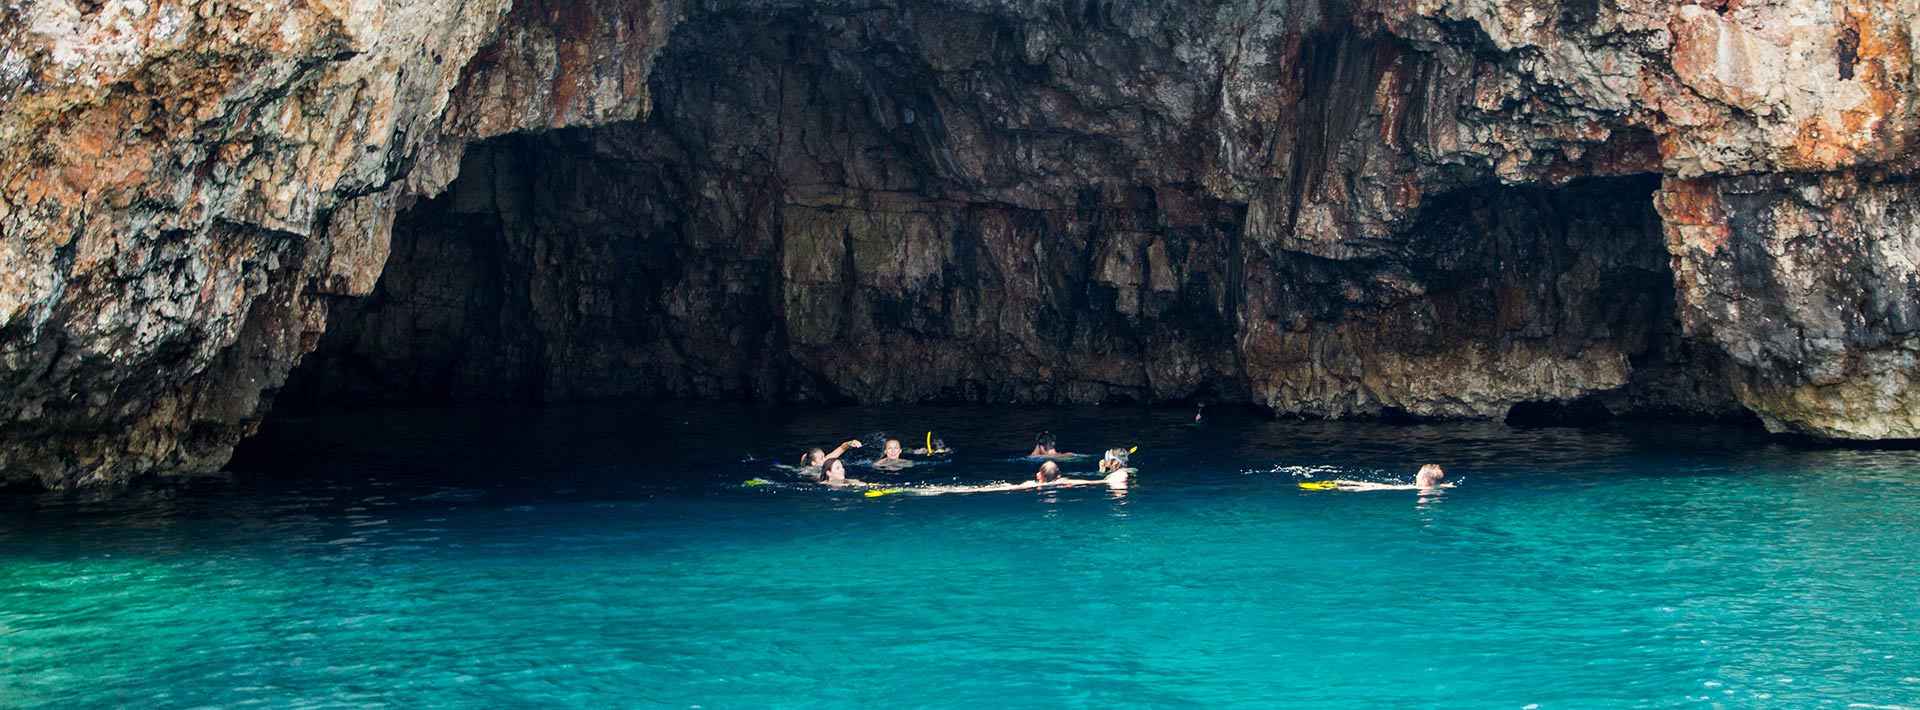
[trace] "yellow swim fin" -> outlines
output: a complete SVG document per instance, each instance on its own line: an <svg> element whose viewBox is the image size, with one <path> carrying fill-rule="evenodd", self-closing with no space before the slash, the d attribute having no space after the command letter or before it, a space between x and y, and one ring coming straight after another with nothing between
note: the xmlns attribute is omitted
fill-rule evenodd
<svg viewBox="0 0 1920 710"><path fill-rule="evenodd" d="M863 495L870 498L879 497L890 494L901 493L905 492L904 489L877 489L865 491Z"/></svg>
<svg viewBox="0 0 1920 710"><path fill-rule="evenodd" d="M1338 487L1338 483L1330 481L1305 481L1298 484L1301 489L1310 490L1333 490Z"/></svg>

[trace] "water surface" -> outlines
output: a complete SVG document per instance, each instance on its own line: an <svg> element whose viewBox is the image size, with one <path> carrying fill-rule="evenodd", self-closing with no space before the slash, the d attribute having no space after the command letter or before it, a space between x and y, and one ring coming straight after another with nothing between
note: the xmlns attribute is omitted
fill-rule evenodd
<svg viewBox="0 0 1920 710"><path fill-rule="evenodd" d="M1230 412L1196 428L1188 410L1129 408L824 408L606 404L543 408L387 409L278 415L224 476L134 490L0 497L0 707L1460 707L1920 707L1920 452L1785 447L1747 430L1697 425L1618 425L1600 429L1516 429L1492 423L1408 426L1280 421ZM975 483L1026 478L1033 433L1051 428L1068 451L1139 444L1136 487L918 497L741 484L810 447L884 431L916 443L931 429L959 451L949 462L887 477L855 465L853 476L896 482ZM1442 495L1300 491L1297 473L1404 479L1422 461L1443 463L1462 485Z"/></svg>

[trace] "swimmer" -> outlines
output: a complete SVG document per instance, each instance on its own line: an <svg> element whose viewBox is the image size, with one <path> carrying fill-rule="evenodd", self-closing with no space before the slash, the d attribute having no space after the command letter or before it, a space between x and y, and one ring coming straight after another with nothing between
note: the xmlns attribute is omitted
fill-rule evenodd
<svg viewBox="0 0 1920 710"><path fill-rule="evenodd" d="M1374 482L1339 479L1327 482L1339 490L1350 491L1409 490L1416 490L1424 492L1434 492L1440 489L1453 487L1458 484L1444 482L1445 474L1442 468L1436 464L1429 463L1422 466L1418 471L1413 484L1387 484Z"/></svg>
<svg viewBox="0 0 1920 710"><path fill-rule="evenodd" d="M1131 452L1128 448L1115 447L1108 450L1104 455L1100 463L1099 469L1102 474L1108 474L1118 471L1130 470L1128 459Z"/></svg>
<svg viewBox="0 0 1920 710"><path fill-rule="evenodd" d="M822 467L818 482L831 487L860 486L869 485L862 481L846 478L844 463L837 457L826 461Z"/></svg>
<svg viewBox="0 0 1920 710"><path fill-rule="evenodd" d="M1124 470L1113 472L1099 479L1079 479L1063 477L1057 463L1049 461L1042 464L1033 481L1027 482L1020 485L1032 487L1069 486L1104 484L1123 489L1127 487L1129 472Z"/></svg>
<svg viewBox="0 0 1920 710"><path fill-rule="evenodd" d="M1429 463L1424 465L1417 471L1415 484L1418 489L1432 489L1442 487L1445 474L1442 468L1436 464Z"/></svg>
<svg viewBox="0 0 1920 710"><path fill-rule="evenodd" d="M1197 424L1203 422L1205 404L1203 402L1198 403L1198 407L1193 421Z"/></svg>
<svg viewBox="0 0 1920 710"><path fill-rule="evenodd" d="M1042 464L1033 479L1017 483L1008 483L977 486L945 486L916 488L911 491L920 495L935 495L949 493L997 492L1062 487L1105 484L1116 490L1124 491L1128 487L1129 471L1118 471L1098 479L1063 478L1058 463L1049 461Z"/></svg>
<svg viewBox="0 0 1920 710"><path fill-rule="evenodd" d="M1029 454L1029 458L1064 459L1077 458L1078 454L1070 452L1061 452L1057 450L1054 436L1049 432L1043 432L1037 439L1033 451Z"/></svg>
<svg viewBox="0 0 1920 710"><path fill-rule="evenodd" d="M817 469L823 466L826 461L838 459L842 455L850 448L860 448L863 444L858 440L850 440L843 443L830 452L826 452L819 448L813 448L804 454L800 468L805 469Z"/></svg>
<svg viewBox="0 0 1920 710"><path fill-rule="evenodd" d="M914 466L913 462L902 458L903 451L901 442L889 439L885 443L882 457L871 463L874 467L884 469L898 469Z"/></svg>
<svg viewBox="0 0 1920 710"><path fill-rule="evenodd" d="M931 456L948 454L953 453L951 449L947 447L942 439L932 437L930 433L927 442L928 446L923 448L917 448L904 453L920 456Z"/></svg>

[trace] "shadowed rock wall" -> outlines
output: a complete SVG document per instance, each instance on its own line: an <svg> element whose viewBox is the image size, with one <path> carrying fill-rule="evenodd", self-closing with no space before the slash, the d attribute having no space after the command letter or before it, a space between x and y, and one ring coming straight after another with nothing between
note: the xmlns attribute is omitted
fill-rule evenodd
<svg viewBox="0 0 1920 710"><path fill-rule="evenodd" d="M1111 135L1108 115L1057 109L1151 76L1117 82L1088 66L1036 67L1024 61L1016 23L975 13L923 16L876 12L841 17L712 15L688 21L657 63L652 115L640 122L500 140L475 150L447 195L402 214L385 280L367 301L338 305L333 327L282 398L349 399L571 398L588 396L737 397L810 401L993 401L1074 403L1205 399L1257 402L1287 414L1503 417L1516 402L1562 402L1607 393L1610 411L1720 416L1737 412L1727 378L1680 338L1650 176L1579 179L1557 187L1480 185L1435 195L1406 217L1393 240L1334 237L1319 245L1249 245L1247 211L1192 183L1205 153L1174 129L1182 124L1143 108L1134 128ZM1309 93L1331 121L1358 122L1392 43L1327 35L1308 51L1325 77ZM1132 57L1094 56L1101 66L1158 67L1173 61L1147 43ZM1022 112L1038 100L1057 108Z"/></svg>

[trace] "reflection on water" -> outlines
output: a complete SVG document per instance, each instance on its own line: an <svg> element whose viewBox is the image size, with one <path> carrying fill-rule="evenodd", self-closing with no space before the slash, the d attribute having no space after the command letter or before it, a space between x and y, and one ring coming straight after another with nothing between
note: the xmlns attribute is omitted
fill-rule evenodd
<svg viewBox="0 0 1920 710"><path fill-rule="evenodd" d="M92 491L0 498L0 706L938 706L1573 707L1694 705L1721 707L1920 706L1920 453L1785 447L1751 431L1692 425L1527 430L1482 423L1406 426L1280 421L1215 409L1196 427L1189 411L1128 408L864 408L785 410L727 406L596 405L560 408L389 409L279 417L225 475L108 494ZM751 478L792 481L769 463L876 430L923 441L929 429L958 451L945 463L887 476L887 486L1026 480L1033 435L1051 429L1065 451L1139 445L1135 487L872 498L800 485L743 486ZM1442 463L1460 487L1442 492L1302 492L1302 477L1404 480L1424 461ZM1094 460L1067 466L1068 475L1091 475Z"/></svg>

